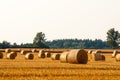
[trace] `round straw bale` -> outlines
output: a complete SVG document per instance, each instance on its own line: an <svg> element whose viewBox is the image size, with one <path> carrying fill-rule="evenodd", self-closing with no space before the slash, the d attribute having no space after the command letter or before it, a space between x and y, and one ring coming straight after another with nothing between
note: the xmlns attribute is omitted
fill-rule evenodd
<svg viewBox="0 0 120 80"><path fill-rule="evenodd" d="M3 53L1 51L0 53L0 59L4 58L3 57Z"/></svg>
<svg viewBox="0 0 120 80"><path fill-rule="evenodd" d="M40 50L38 54L38 57L41 58L45 58L45 52L44 54L43 50Z"/></svg>
<svg viewBox="0 0 120 80"><path fill-rule="evenodd" d="M30 60L34 59L34 55L32 53L28 53L25 55L25 59L30 59Z"/></svg>
<svg viewBox="0 0 120 80"><path fill-rule="evenodd" d="M5 49L5 53L10 53L11 51L11 49Z"/></svg>
<svg viewBox="0 0 120 80"><path fill-rule="evenodd" d="M67 57L68 63L72 63L81 64L86 64L88 62L88 58L87 51L86 51L82 49L78 50L71 50Z"/></svg>
<svg viewBox="0 0 120 80"><path fill-rule="evenodd" d="M14 54L15 58L17 56L17 52L9 52L13 54Z"/></svg>
<svg viewBox="0 0 120 80"><path fill-rule="evenodd" d="M51 57L51 56L50 52L45 52L45 57Z"/></svg>
<svg viewBox="0 0 120 80"><path fill-rule="evenodd" d="M69 53L70 52L63 52L60 56L60 62L65 63L69 62L67 61L67 57Z"/></svg>
<svg viewBox="0 0 120 80"><path fill-rule="evenodd" d="M92 50L90 50L89 49L88 54L91 54L92 52Z"/></svg>
<svg viewBox="0 0 120 80"><path fill-rule="evenodd" d="M94 53L93 51L92 55L92 59L96 61L101 60L102 60L102 57L100 53Z"/></svg>
<svg viewBox="0 0 120 80"><path fill-rule="evenodd" d="M118 51L114 50L112 55L112 59L113 58L116 56L117 52Z"/></svg>
<svg viewBox="0 0 120 80"><path fill-rule="evenodd" d="M91 60L92 59L92 55L90 54L92 54L92 50L90 50L86 53L88 53L88 60Z"/></svg>
<svg viewBox="0 0 120 80"><path fill-rule="evenodd" d="M22 51L20 50L22 49L17 49L18 52Z"/></svg>
<svg viewBox="0 0 120 80"><path fill-rule="evenodd" d="M31 53L34 53L38 51L35 49L30 50L33 52Z"/></svg>
<svg viewBox="0 0 120 80"><path fill-rule="evenodd" d="M59 53L55 53L51 55L51 59L54 60L60 60L60 54Z"/></svg>
<svg viewBox="0 0 120 80"><path fill-rule="evenodd" d="M105 56L103 55L101 55L103 61L105 61Z"/></svg>
<svg viewBox="0 0 120 80"><path fill-rule="evenodd" d="M15 54L13 53L8 53L7 55L7 59L15 59Z"/></svg>
<svg viewBox="0 0 120 80"><path fill-rule="evenodd" d="M115 57L115 58L117 62L120 61L120 54L117 54Z"/></svg>
<svg viewBox="0 0 120 80"><path fill-rule="evenodd" d="M22 50L21 50L20 54L23 55L27 54L29 52Z"/></svg>

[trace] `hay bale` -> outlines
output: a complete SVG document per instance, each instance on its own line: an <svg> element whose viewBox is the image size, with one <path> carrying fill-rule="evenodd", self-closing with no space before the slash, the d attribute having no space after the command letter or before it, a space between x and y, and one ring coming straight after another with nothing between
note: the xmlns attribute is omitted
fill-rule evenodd
<svg viewBox="0 0 120 80"><path fill-rule="evenodd" d="M21 50L20 54L23 55L25 55L29 52L22 50Z"/></svg>
<svg viewBox="0 0 120 80"><path fill-rule="evenodd" d="M115 57L116 61L119 62L120 62L120 54L117 54Z"/></svg>
<svg viewBox="0 0 120 80"><path fill-rule="evenodd" d="M11 51L11 49L5 49L5 53L10 53Z"/></svg>
<svg viewBox="0 0 120 80"><path fill-rule="evenodd" d="M0 53L0 59L4 58L3 57L3 53L1 51Z"/></svg>
<svg viewBox="0 0 120 80"><path fill-rule="evenodd" d="M92 54L92 50L88 50L87 55L88 53L88 60L90 61L92 59L92 55L90 54Z"/></svg>
<svg viewBox="0 0 120 80"><path fill-rule="evenodd" d="M14 54L15 58L17 56L17 52L9 52L13 54Z"/></svg>
<svg viewBox="0 0 120 80"><path fill-rule="evenodd" d="M70 52L63 52L60 56L60 62L65 63L69 62L67 61L67 57L69 53Z"/></svg>
<svg viewBox="0 0 120 80"><path fill-rule="evenodd" d="M116 54L117 56L117 51L115 50L114 49L112 56L112 58L115 58Z"/></svg>
<svg viewBox="0 0 120 80"><path fill-rule="evenodd" d="M34 55L32 53L28 53L25 55L25 59L28 59L33 60L34 59Z"/></svg>
<svg viewBox="0 0 120 80"><path fill-rule="evenodd" d="M51 56L50 52L45 52L45 57L51 57Z"/></svg>
<svg viewBox="0 0 120 80"><path fill-rule="evenodd" d="M10 48L11 52L15 52L19 53L21 50L22 49L14 48Z"/></svg>
<svg viewBox="0 0 120 80"><path fill-rule="evenodd" d="M16 57L14 53L8 53L6 57L8 58L6 59L15 59L15 57Z"/></svg>
<svg viewBox="0 0 120 80"><path fill-rule="evenodd" d="M38 57L41 58L45 58L45 54L43 50L40 50L38 54Z"/></svg>
<svg viewBox="0 0 120 80"><path fill-rule="evenodd" d="M88 58L87 51L86 51L82 49L80 50L71 50L67 57L68 63L72 63L81 64L87 64L88 60Z"/></svg>
<svg viewBox="0 0 120 80"><path fill-rule="evenodd" d="M95 51L93 51L92 54L92 60L97 61L101 61L99 60L105 61L105 56L100 54L100 52L99 54L97 50Z"/></svg>
<svg viewBox="0 0 120 80"><path fill-rule="evenodd" d="M60 54L59 53L55 53L51 55L51 59L54 60L60 60Z"/></svg>
<svg viewBox="0 0 120 80"><path fill-rule="evenodd" d="M38 51L35 49L31 49L32 54L33 53L36 53Z"/></svg>
<svg viewBox="0 0 120 80"><path fill-rule="evenodd" d="M100 53L92 53L92 60L96 61L101 60L102 60L102 57Z"/></svg>
<svg viewBox="0 0 120 80"><path fill-rule="evenodd" d="M17 49L18 52L22 51L20 50L22 49Z"/></svg>
<svg viewBox="0 0 120 80"><path fill-rule="evenodd" d="M103 61L105 61L105 56L103 55L101 55Z"/></svg>
<svg viewBox="0 0 120 80"><path fill-rule="evenodd" d="M88 54L91 54L92 52L92 50L90 50L89 49Z"/></svg>

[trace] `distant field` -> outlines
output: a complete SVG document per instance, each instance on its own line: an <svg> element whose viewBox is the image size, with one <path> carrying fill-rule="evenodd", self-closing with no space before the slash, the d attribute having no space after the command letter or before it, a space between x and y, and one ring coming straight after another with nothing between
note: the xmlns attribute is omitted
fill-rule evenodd
<svg viewBox="0 0 120 80"><path fill-rule="evenodd" d="M104 54L106 58L106 61L88 61L88 63L86 64L77 64L61 63L59 60L55 61L51 60L50 58L40 59L38 58L37 54L34 54L35 56L34 60L25 60L23 55L18 54L18 55L15 60L13 60L5 59L5 58L0 60L0 80L120 80L120 63L118 62L116 62L114 58L111 58L111 54Z"/></svg>

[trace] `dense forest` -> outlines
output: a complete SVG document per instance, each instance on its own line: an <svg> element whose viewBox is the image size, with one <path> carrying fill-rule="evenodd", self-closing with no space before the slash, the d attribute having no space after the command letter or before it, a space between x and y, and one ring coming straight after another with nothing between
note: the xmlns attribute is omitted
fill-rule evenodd
<svg viewBox="0 0 120 80"><path fill-rule="evenodd" d="M88 49L108 49L112 48L116 49L120 47L120 33L113 28L109 29L111 30L108 30L107 34L106 41L102 41L101 39L97 39L93 40L89 39L82 39L84 40L80 39L61 39L49 41L46 41L45 34L42 32L37 33L33 40L33 43L26 43L24 44L22 43L19 45L16 43L11 44L10 42L4 41L0 43L0 48L70 48L75 49L73 48L80 49L85 49L83 48Z"/></svg>
<svg viewBox="0 0 120 80"><path fill-rule="evenodd" d="M78 48L76 49L87 48L91 49L96 48L94 49L99 49L102 48L100 49L109 48L111 47L107 45L106 41L103 41L99 39L92 40L88 39L83 39L85 40L79 39L63 39L59 40L47 41L46 44L51 48Z"/></svg>
<svg viewBox="0 0 120 80"><path fill-rule="evenodd" d="M77 48L78 49L85 48L94 49L92 48L99 49L111 48L111 47L107 45L106 41L103 41L99 39L92 40L88 39L83 39L85 40L79 39L58 39L60 40L47 41L46 40L45 45L49 46L49 48ZM4 42L0 43L0 48L34 48L33 44L31 43L27 43L23 44L23 43L19 45L15 43L13 44L9 43L11 42L3 41Z"/></svg>

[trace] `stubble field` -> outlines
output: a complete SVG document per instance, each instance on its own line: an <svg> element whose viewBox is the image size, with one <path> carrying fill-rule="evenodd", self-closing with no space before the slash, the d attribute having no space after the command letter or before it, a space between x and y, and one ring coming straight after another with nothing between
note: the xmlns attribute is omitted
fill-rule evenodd
<svg viewBox="0 0 120 80"><path fill-rule="evenodd" d="M35 56L33 60L26 60L24 59L24 55L18 54L16 58L17 59L12 60L6 59L0 59L0 80L120 80L120 62L116 62L115 59L116 58L111 58L111 54L102 54L106 56L106 61L95 61L89 60L87 64L78 64L62 63L58 60L51 60L51 58L46 58L42 59L38 58L38 56L36 52L34 55Z"/></svg>

